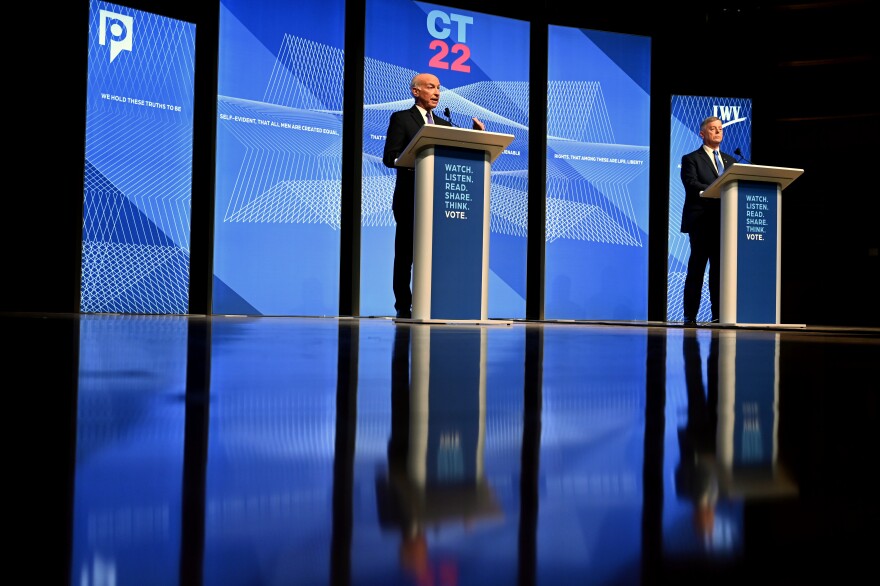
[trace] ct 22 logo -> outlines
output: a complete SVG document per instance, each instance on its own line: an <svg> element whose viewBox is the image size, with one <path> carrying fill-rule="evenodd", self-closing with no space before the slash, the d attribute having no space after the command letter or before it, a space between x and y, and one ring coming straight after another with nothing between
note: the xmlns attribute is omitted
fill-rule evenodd
<svg viewBox="0 0 880 586"><path fill-rule="evenodd" d="M133 17L112 12L103 9L99 11L99 45L105 45L109 38L110 52L110 62L112 62L119 53L124 50L132 52L133 26Z"/></svg>
<svg viewBox="0 0 880 586"><path fill-rule="evenodd" d="M427 17L427 30L434 39L429 43L429 48L437 53L429 60L429 66L435 68L470 73L471 67L467 63L471 56L469 48L466 44L467 26L473 24L473 17L452 13L448 14L440 10L432 10ZM455 43L450 47L447 39L454 34ZM452 59L451 63L447 63L447 58ZM458 55L453 60L453 55Z"/></svg>

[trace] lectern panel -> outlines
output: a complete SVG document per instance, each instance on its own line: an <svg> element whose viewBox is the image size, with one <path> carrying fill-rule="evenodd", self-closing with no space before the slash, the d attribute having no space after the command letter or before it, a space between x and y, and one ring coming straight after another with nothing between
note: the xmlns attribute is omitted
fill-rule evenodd
<svg viewBox="0 0 880 586"><path fill-rule="evenodd" d="M483 260L484 232L484 181L485 175L484 152L479 151L437 146L435 150L434 172L432 278L431 316L452 319L480 319L483 284L482 266Z"/></svg>
<svg viewBox="0 0 880 586"><path fill-rule="evenodd" d="M738 208L737 253L737 321L748 323L778 323L777 309L778 233L777 227L778 209L777 185L773 183L746 181L739 181L739 196L736 201Z"/></svg>

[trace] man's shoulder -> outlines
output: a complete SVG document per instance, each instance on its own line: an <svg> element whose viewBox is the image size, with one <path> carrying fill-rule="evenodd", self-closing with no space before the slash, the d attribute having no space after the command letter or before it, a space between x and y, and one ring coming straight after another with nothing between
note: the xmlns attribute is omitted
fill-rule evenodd
<svg viewBox="0 0 880 586"><path fill-rule="evenodd" d="M400 116L408 114L412 112L412 110L416 108L415 106L410 106L410 107L392 112L391 116Z"/></svg>

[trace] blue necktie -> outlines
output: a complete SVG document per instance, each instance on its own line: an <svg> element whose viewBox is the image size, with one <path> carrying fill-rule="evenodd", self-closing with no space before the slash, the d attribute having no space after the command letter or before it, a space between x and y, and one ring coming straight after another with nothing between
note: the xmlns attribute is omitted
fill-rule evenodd
<svg viewBox="0 0 880 586"><path fill-rule="evenodd" d="M719 175L723 174L724 168L724 167L720 158L718 149L713 151L718 174Z"/></svg>
<svg viewBox="0 0 880 586"><path fill-rule="evenodd" d="M429 109L426 113L427 124L434 124L434 121L432 115L432 113Z"/></svg>

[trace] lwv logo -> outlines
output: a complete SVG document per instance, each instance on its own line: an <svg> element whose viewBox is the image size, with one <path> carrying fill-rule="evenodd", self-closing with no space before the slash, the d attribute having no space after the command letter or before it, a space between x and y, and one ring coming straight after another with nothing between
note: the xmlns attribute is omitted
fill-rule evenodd
<svg viewBox="0 0 880 586"><path fill-rule="evenodd" d="M747 121L745 117L740 117L740 106L726 105L713 105L713 115L720 118L724 127L741 122Z"/></svg>

